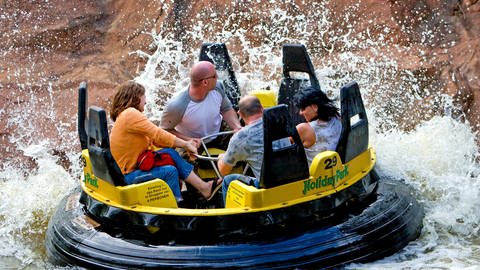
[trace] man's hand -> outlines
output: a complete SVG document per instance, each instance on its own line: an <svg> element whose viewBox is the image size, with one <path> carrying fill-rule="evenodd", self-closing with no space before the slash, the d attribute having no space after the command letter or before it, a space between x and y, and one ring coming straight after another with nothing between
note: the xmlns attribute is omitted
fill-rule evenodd
<svg viewBox="0 0 480 270"><path fill-rule="evenodd" d="M223 159L224 154L219 154L218 157L217 165L220 173L223 177L224 176L230 173L233 168L234 167L224 162Z"/></svg>

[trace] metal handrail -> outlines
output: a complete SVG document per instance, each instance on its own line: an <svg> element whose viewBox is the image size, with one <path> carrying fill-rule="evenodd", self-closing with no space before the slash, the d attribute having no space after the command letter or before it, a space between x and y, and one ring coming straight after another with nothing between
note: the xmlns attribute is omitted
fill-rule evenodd
<svg viewBox="0 0 480 270"><path fill-rule="evenodd" d="M216 165L215 161L218 161L218 157L211 157L211 156L206 145L204 141L209 138L214 137L232 134L235 132L233 131L222 131L224 132L220 132L205 136L200 139L203 147L207 156L207 157L196 154L196 157L201 159L210 161L211 164L218 178L220 178L222 177Z"/></svg>

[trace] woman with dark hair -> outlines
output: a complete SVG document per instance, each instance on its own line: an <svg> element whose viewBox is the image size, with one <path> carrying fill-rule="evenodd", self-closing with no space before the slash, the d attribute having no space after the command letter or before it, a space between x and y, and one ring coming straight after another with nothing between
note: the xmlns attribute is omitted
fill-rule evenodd
<svg viewBox="0 0 480 270"><path fill-rule="evenodd" d="M211 199L220 186L217 181L205 182L193 172L193 165L183 160L177 152L171 147L179 147L185 149L191 156L197 152L196 146L193 141L185 141L166 131L152 123L143 113L146 102L145 91L144 86L132 81L130 81L121 85L114 96L110 112L110 116L114 122L110 137L110 147L113 156L125 177L125 181L129 184L147 181L156 178L160 178L167 182L171 189L177 200L181 200L181 193L178 179L183 179L197 189L207 200ZM157 152L170 154L176 166L169 165L154 167L150 171L145 171L138 169L137 161L140 155L147 150L154 150L155 147L166 147Z"/></svg>
<svg viewBox="0 0 480 270"><path fill-rule="evenodd" d="M307 137L308 131L303 132L302 130L310 130L306 125L309 125L315 134L315 141L312 146L305 145L305 139L304 142L305 150L309 166L314 158L318 153L328 150L335 151L341 134L342 128L340 117L339 110L335 105L333 100L329 99L323 91L312 87L308 87L299 91L294 97L296 105L299 109L299 114L303 116L309 124L305 123L297 125L297 129L302 139L302 140Z"/></svg>

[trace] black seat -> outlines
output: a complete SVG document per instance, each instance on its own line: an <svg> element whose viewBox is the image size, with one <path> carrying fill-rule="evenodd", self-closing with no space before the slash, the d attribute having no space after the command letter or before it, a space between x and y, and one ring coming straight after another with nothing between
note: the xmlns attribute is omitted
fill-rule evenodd
<svg viewBox="0 0 480 270"><path fill-rule="evenodd" d="M341 88L340 96L341 100L342 130L338 145L337 146L337 150L343 162L344 163L348 162L359 154L367 150L369 142L368 121L362 98L360 92L358 84L355 82L351 82Z"/></svg>
<svg viewBox="0 0 480 270"><path fill-rule="evenodd" d="M309 170L303 145L295 126L290 116L286 105L282 104L264 110L263 116L264 144L264 156L261 173L260 188L269 188L308 178L309 176ZM292 136L294 143L282 148L276 149L273 148L273 142L287 138Z"/></svg>
<svg viewBox="0 0 480 270"><path fill-rule="evenodd" d="M87 86L86 82L81 82L80 87L79 85L78 107L78 115L77 126L80 142L80 143L82 150L88 148L88 138L85 126L86 126L86 122L87 102Z"/></svg>
<svg viewBox="0 0 480 270"><path fill-rule="evenodd" d="M241 94L238 84L228 52L225 43L204 43L201 48L199 57L199 61L208 61L214 64L217 71L223 72L227 72L227 77L223 79L222 83L223 83L225 90L227 96L231 102L235 110L238 110L238 104Z"/></svg>
<svg viewBox="0 0 480 270"><path fill-rule="evenodd" d="M316 77L314 68L304 45L296 44L285 44L282 49L283 51L283 77L281 81L278 97L278 104L288 104L289 112L295 124L305 122L305 118L298 114L299 109L295 106L293 96L301 89L311 86L317 89L321 89L319 83ZM298 72L307 73L308 78L295 78L291 76L290 72Z"/></svg>
<svg viewBox="0 0 480 270"><path fill-rule="evenodd" d="M126 186L124 176L113 157L110 151L109 134L108 136L107 120L105 111L101 108L92 105L89 110L88 125L88 150L93 172L96 176L110 183L115 186Z"/></svg>

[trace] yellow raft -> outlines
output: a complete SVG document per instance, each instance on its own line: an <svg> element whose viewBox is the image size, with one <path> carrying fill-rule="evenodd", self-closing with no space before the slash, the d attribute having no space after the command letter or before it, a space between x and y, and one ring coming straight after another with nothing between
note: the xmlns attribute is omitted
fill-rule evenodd
<svg viewBox="0 0 480 270"><path fill-rule="evenodd" d="M79 93L79 131L82 148L83 177L79 188L64 198L50 221L46 237L47 254L51 262L60 265L77 265L89 268L118 269L199 268L244 268L263 269L324 268L377 259L397 252L419 235L422 227L423 209L411 195L411 190L399 180L380 177L374 170L376 159L375 151L368 142L368 122L358 86L354 81L341 88L342 134L337 151L326 151L317 155L309 168L292 116L291 105L277 104L292 88L298 88L295 79L285 76L277 99L271 91L265 90L254 92L267 108L264 114L265 146L260 189L234 180L228 188L224 207L220 194L211 202L202 201L196 193L188 188L181 193L190 200L187 206L179 207L168 185L160 178L138 184L126 185L122 175L110 152L105 110L92 106L86 115L86 84L81 85ZM284 71L303 71L309 73L311 85L316 80L305 48L300 45L284 46L284 55L298 55L284 60L304 58L303 65L284 65ZM283 137L293 137L293 145L280 149L272 149L272 142ZM213 171L200 166L197 171L206 178ZM209 44L210 48L226 52L223 44Z"/></svg>

